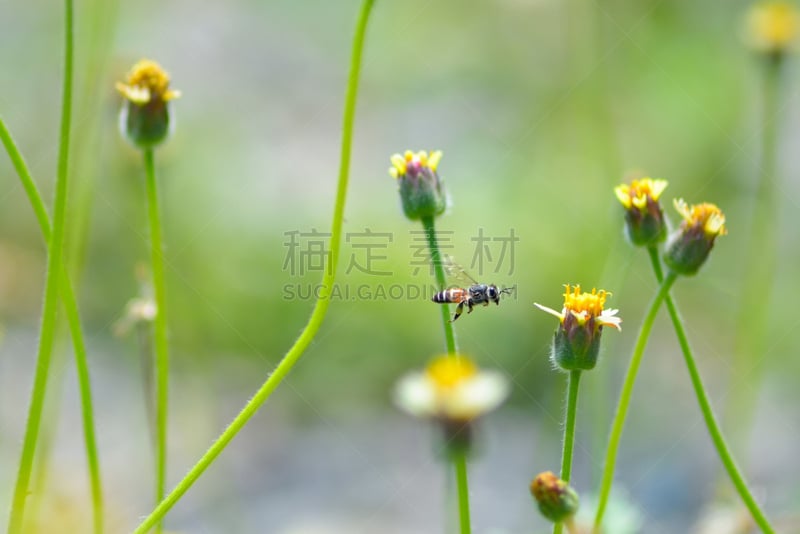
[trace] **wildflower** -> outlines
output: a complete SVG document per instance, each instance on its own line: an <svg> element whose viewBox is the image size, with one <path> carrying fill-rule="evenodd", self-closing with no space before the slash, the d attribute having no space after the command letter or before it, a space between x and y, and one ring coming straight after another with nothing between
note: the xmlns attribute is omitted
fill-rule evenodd
<svg viewBox="0 0 800 534"><path fill-rule="evenodd" d="M577 511L579 506L579 496L569 484L557 477L550 471L539 474L531 483L530 488L531 493L536 500L540 511L546 518L556 523L570 521Z"/></svg>
<svg viewBox="0 0 800 534"><path fill-rule="evenodd" d="M403 209L406 216L412 220L435 217L444 213L447 206L446 193L437 172L437 168L442 156L442 151L432 151L428 153L421 151L414 153L407 150L403 155L395 154L390 157L392 166L389 170L390 175L399 181L399 190Z"/></svg>
<svg viewBox="0 0 800 534"><path fill-rule="evenodd" d="M725 226L725 216L716 205L709 203L689 206L683 199L676 199L674 203L676 210L681 214L683 221L680 227L670 238L664 257L666 265L675 272L682 275L691 275L696 273L700 267L706 260L714 244L716 237L727 233Z"/></svg>
<svg viewBox="0 0 800 534"><path fill-rule="evenodd" d="M560 323L554 335L552 350L552 359L557 366L564 370L588 370L595 367L598 356L600 339L603 326L610 326L620 331L621 318L617 317L618 309L604 309L606 298L612 294L604 290L593 289L591 293L581 292L579 284L573 288L567 283L564 295L564 305L561 312L535 303L538 308L559 318Z"/></svg>
<svg viewBox="0 0 800 534"><path fill-rule="evenodd" d="M473 361L462 355L442 355L432 360L424 371L410 373L400 380L395 391L395 402L401 409L414 416L434 420L442 425L448 445L452 448L469 448L471 439L470 423L479 417L495 409L503 402L510 392L508 381L501 372L480 370Z"/></svg>
<svg viewBox="0 0 800 534"><path fill-rule="evenodd" d="M128 74L126 83L117 83L116 88L124 98L120 119L120 127L124 136L138 148L151 148L161 143L170 134L170 115L169 102L181 96L178 91L169 88L170 80L168 74L154 61L143 59L136 63Z"/></svg>
<svg viewBox="0 0 800 534"><path fill-rule="evenodd" d="M646 178L642 178L637 180L633 180L630 185L622 184L615 188L615 194L625 209L626 235L634 246L648 246L664 240L666 236L666 227L661 206L658 199L669 183L665 180Z"/></svg>
<svg viewBox="0 0 800 534"><path fill-rule="evenodd" d="M747 15L746 20L746 39L749 45L756 51L780 58L794 44L800 31L800 14L792 3L784 1L762 1L753 5Z"/></svg>

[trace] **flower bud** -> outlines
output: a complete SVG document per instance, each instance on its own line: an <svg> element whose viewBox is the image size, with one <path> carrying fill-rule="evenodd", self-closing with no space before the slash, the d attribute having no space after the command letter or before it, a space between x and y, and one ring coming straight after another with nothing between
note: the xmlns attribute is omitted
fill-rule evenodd
<svg viewBox="0 0 800 534"><path fill-rule="evenodd" d="M560 323L554 335L552 347L552 359L555 365L566 371L577 370L589 370L595 367L599 353L599 345L603 326L609 326L620 330L621 318L617 317L618 310L612 309L604 310L605 299L612 294L606 291L593 289L591 293L581 292L579 284L572 289L570 285L566 285L564 305L561 312L535 303L538 308L559 318Z"/></svg>
<svg viewBox="0 0 800 534"><path fill-rule="evenodd" d="M155 62L144 59L136 63L128 74L126 83L117 83L116 88L124 98L123 105L120 116L120 128L124 137L136 147L142 149L155 147L167 138L171 131L170 110L170 101L179 97L180 92L169 89L170 80L167 73Z"/></svg>
<svg viewBox="0 0 800 534"><path fill-rule="evenodd" d="M567 483L548 471L540 474L533 480L530 486L531 493L536 500L540 511L544 517L555 523L562 522L574 516L579 506L579 496Z"/></svg>
<svg viewBox="0 0 800 534"><path fill-rule="evenodd" d="M708 203L690 206L682 199L676 199L674 203L676 210L681 214L683 221L679 229L670 237L664 257L666 265L676 273L686 276L695 274L706 260L714 244L716 237L727 233L725 226L725 216L716 205Z"/></svg>
<svg viewBox="0 0 800 534"><path fill-rule="evenodd" d="M407 150L403 155L395 154L391 157L392 166L388 172L399 181L399 189L403 210L406 216L412 220L435 217L444 213L447 206L446 193L437 172L438 164L442 156L442 151L433 151L429 153L422 151L415 153Z"/></svg>
<svg viewBox="0 0 800 534"><path fill-rule="evenodd" d="M664 240L666 236L666 227L662 209L658 201L661 194L668 184L665 180L654 180L650 178L642 178L637 180L633 180L630 185L622 184L615 188L615 194L625 209L626 234L631 243L635 246L646 246L653 245Z"/></svg>

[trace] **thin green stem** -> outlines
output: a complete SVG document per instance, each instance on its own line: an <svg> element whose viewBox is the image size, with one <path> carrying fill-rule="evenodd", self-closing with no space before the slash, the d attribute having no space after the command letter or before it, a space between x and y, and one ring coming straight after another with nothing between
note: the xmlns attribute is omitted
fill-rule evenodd
<svg viewBox="0 0 800 534"><path fill-rule="evenodd" d="M702 413L708 430L718 454L729 476L742 500L750 512L754 520L764 533L771 534L774 530L752 495L731 453L715 417L701 378L680 316L669 292L665 297L665 303L681 348ZM649 247L649 251L652 265L657 280L661 282L663 274L658 253L656 247Z"/></svg>
<svg viewBox="0 0 800 534"><path fill-rule="evenodd" d="M581 370L573 370L569 373L567 398L566 419L563 444L561 471L560 478L566 482L570 482L574 447L575 429L579 387L581 375ZM563 522L554 523L553 534L560 534L563 530Z"/></svg>
<svg viewBox="0 0 800 534"><path fill-rule="evenodd" d="M619 400L613 421L604 463L603 473L594 524L595 531L599 532L613 481L617 453L635 382L641 362L653 324L659 308L677 277L675 273L670 273L664 280L650 304L640 329L626 375L623 384Z"/></svg>
<svg viewBox="0 0 800 534"><path fill-rule="evenodd" d="M9 520L8 534L17 534L23 528L24 512L32 468L40 426L53 345L62 271L62 256L64 241L68 185L68 173L72 103L74 41L73 26L73 0L65 0L65 43L59 151L55 192L53 225L48 247L47 268L37 361L20 461Z"/></svg>
<svg viewBox="0 0 800 534"><path fill-rule="evenodd" d="M167 457L167 426L168 404L169 368L165 272L163 253L163 237L153 148L143 150L146 181L147 207L150 230L152 279L157 313L154 319L154 331L156 386L156 481L155 495L157 504L163 500L165 488ZM159 522L156 527L157 533L162 530Z"/></svg>
<svg viewBox="0 0 800 534"><path fill-rule="evenodd" d="M87 354L76 298L65 267L63 265L60 286L61 298L67 319L73 345L81 404L85 444L94 511L94 524L96 533L103 532L103 504L102 487L95 432L92 396ZM38 222L45 242L49 243L51 236L51 224L44 202L24 160L4 122L0 119L0 137L18 174Z"/></svg>
<svg viewBox="0 0 800 534"><path fill-rule="evenodd" d="M428 241L428 245L437 283L439 290L444 290L447 286L446 278L442 256L438 244L433 217L423 217L421 221ZM445 304L440 306L445 338L446 350L448 354L457 354L457 344L454 330L450 315L449 305Z"/></svg>
<svg viewBox="0 0 800 534"><path fill-rule="evenodd" d="M467 468L466 455L465 451L460 451L453 456L453 462L455 471L458 499L458 506L460 530L460 534L470 534L471 532Z"/></svg>
<svg viewBox="0 0 800 534"><path fill-rule="evenodd" d="M348 183L354 120L358 89L358 84L366 27L375 0L364 0L361 9L353 41L349 75L344 110L339 175L332 225L330 244L331 260L330 268L325 270L322 279L320 297L316 302L308 323L297 340L280 362L274 371L235 418L182 480L135 529L135 534L143 534L149 531L175 504L214 461L236 435L247 423L284 379L316 335L323 321L330 303L330 294L335 278L340 250L343 219Z"/></svg>

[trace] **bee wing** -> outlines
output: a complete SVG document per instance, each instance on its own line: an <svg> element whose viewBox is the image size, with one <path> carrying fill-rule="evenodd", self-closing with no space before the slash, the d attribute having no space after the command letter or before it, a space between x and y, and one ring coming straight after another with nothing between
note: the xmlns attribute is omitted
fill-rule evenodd
<svg viewBox="0 0 800 534"><path fill-rule="evenodd" d="M476 285L479 283L463 269L451 256L445 255L442 262L444 269L448 276L458 280L466 286Z"/></svg>

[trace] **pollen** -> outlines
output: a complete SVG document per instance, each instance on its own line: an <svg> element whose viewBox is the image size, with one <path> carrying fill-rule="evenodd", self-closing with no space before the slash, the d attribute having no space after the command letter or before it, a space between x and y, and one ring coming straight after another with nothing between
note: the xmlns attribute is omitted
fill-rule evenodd
<svg viewBox="0 0 800 534"><path fill-rule="evenodd" d="M434 383L439 389L450 389L476 376L478 372L477 366L470 360L462 356L447 355L436 358L430 363L426 369L426 374Z"/></svg>
<svg viewBox="0 0 800 534"><path fill-rule="evenodd" d="M681 215L684 220L684 224L686 228L702 228L707 236L712 237L723 235L727 233L725 226L725 217L721 210L714 204L710 203L704 203L690 206L682 199L675 199L674 204L676 209Z"/></svg>
<svg viewBox="0 0 800 534"><path fill-rule="evenodd" d="M642 211L646 210L649 201L657 202L661 195L668 185L667 180L657 179L652 179L648 177L631 181L631 184L622 184L616 187L614 191L618 199L627 210L634 207Z"/></svg>
<svg viewBox="0 0 800 534"><path fill-rule="evenodd" d="M568 284L565 286L566 290L564 294L565 299L564 308L577 316L586 316L586 314L597 317L602 314L606 298L612 294L604 290L598 290L593 288L591 293L585 292L581 292L580 285L577 285L573 288Z"/></svg>
<svg viewBox="0 0 800 534"><path fill-rule="evenodd" d="M128 100L139 105L144 105L154 101L167 102L181 96L179 91L169 89L170 79L168 74L156 62L146 59L142 59L134 65L128 74L126 83L117 83L115 88Z"/></svg>

